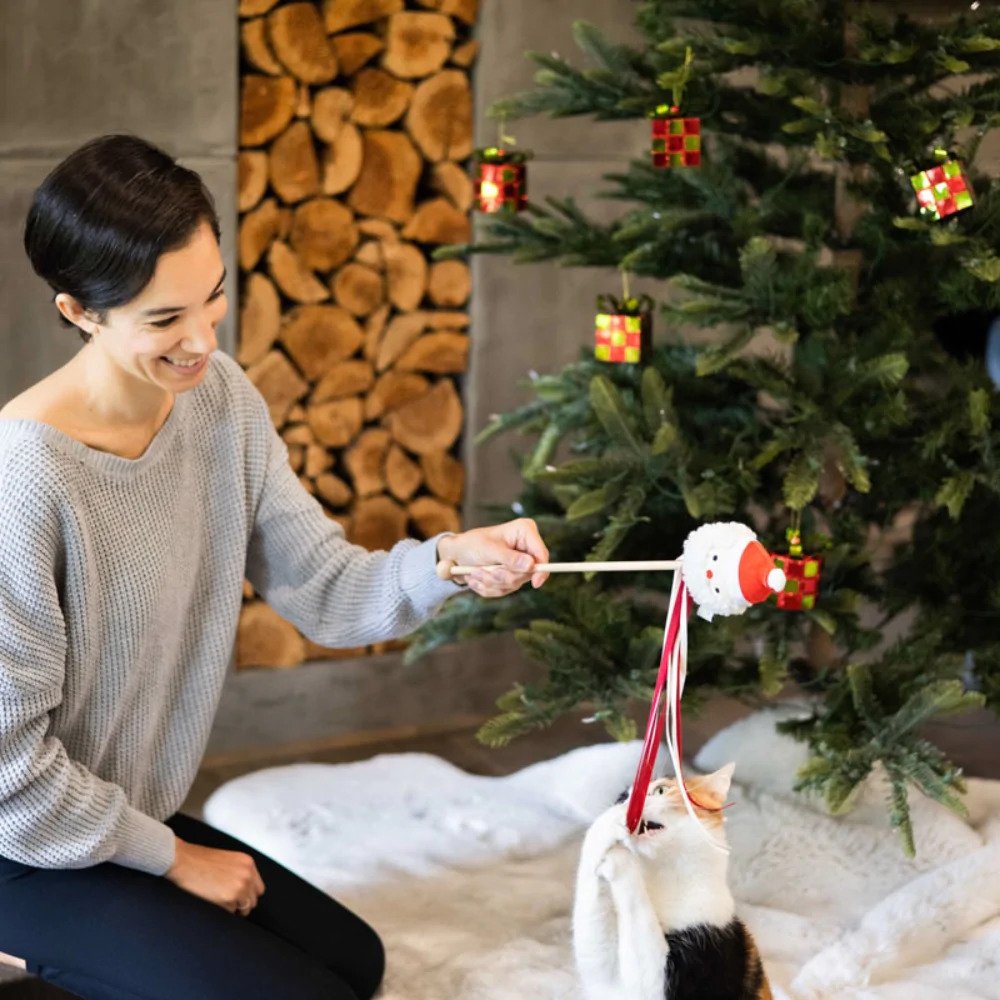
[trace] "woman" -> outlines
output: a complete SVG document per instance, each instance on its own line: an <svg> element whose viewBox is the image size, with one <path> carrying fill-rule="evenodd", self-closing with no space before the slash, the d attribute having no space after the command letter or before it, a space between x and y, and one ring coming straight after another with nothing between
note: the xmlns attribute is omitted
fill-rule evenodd
<svg viewBox="0 0 1000 1000"><path fill-rule="evenodd" d="M86 342L72 360L0 410L0 949L25 959L29 970L87 1000L278 997L299 1000L359 1000L375 993L383 972L383 953L377 934L344 907L242 843L176 811L187 796L208 737L236 632L244 576L264 599L320 644L350 646L408 634L459 586L434 574L437 560L478 566L465 583L482 596L499 596L545 576L532 570L548 553L530 520L399 544L386 554L353 547L294 476L263 399L238 365L216 349L216 328L226 312L218 220L201 178L137 137L109 135L69 155L38 188L28 216L24 242L34 270L52 286L58 311Z"/></svg>

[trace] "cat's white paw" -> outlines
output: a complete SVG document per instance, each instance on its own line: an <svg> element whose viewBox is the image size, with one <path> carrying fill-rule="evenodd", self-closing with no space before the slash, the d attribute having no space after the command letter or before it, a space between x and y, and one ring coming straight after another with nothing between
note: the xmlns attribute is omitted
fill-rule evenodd
<svg viewBox="0 0 1000 1000"><path fill-rule="evenodd" d="M610 882L619 879L626 870L635 863L635 858L631 850L623 843L616 843L610 847L598 865L596 871L597 876Z"/></svg>
<svg viewBox="0 0 1000 1000"><path fill-rule="evenodd" d="M606 810L594 821L587 833L587 838L597 853L603 854L606 849L616 843L625 843L629 835L626 824L626 808L624 804L618 804Z"/></svg>

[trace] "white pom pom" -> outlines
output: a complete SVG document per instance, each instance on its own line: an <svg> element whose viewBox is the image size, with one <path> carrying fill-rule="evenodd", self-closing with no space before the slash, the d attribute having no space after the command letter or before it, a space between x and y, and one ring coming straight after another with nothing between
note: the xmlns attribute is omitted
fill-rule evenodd
<svg viewBox="0 0 1000 1000"><path fill-rule="evenodd" d="M779 593L783 592L787 581L786 575L782 569L777 567L769 573L767 579L767 584L775 593Z"/></svg>

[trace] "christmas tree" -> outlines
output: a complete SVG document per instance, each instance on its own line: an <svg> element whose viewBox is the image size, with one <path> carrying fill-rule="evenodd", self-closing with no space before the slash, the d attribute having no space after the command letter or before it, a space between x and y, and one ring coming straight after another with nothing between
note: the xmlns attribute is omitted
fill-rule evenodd
<svg viewBox="0 0 1000 1000"><path fill-rule="evenodd" d="M795 684L814 707L810 718L784 725L812 751L799 786L822 793L833 811L847 807L852 791L879 762L891 783L890 817L913 852L907 785L961 811L962 774L920 731L931 717L1000 703L1000 408L981 353L989 319L1000 311L1000 186L976 170L975 154L986 131L1000 122L1000 13L975 9L929 23L840 0L645 0L636 4L642 47L615 44L585 22L574 26L582 64L537 53L536 89L500 102L492 113L507 120L531 114L627 119L648 132L648 117L700 119L700 166L664 152L605 180L623 212L613 225L596 225L568 198L491 216L484 239L451 252L491 252L573 266L603 265L661 281L653 350L632 363L597 360L593 345L562 371L533 377L533 401L494 420L482 437L515 430L527 436L519 510L537 519L555 560L672 558L699 522L736 519L752 526L767 547L808 567L798 593L708 625L693 619L685 707L719 691L764 700ZM462 594L417 637L411 656L447 642L508 630L546 670L545 680L512 689L480 737L498 744L583 706L618 739L636 734L629 708L648 701L662 642L667 574L563 576L496 602ZM627 292L600 312L638 312L643 305Z"/></svg>

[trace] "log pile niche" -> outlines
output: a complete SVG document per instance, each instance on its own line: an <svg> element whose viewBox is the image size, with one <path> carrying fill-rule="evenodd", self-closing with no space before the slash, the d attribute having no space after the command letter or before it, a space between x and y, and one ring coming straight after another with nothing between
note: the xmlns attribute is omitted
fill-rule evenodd
<svg viewBox="0 0 1000 1000"><path fill-rule="evenodd" d="M477 45L472 35L478 0L240 0L241 84L238 190L241 303L237 358L266 400L296 476L352 541L371 549L387 549L402 537L427 537L443 530L459 530L464 471L457 454L464 413L458 383L467 365L469 272L465 262L431 262L436 245L469 240L471 201L466 162L472 151L472 110L469 76ZM312 658L356 656L398 645L334 651L315 645L263 603L246 582L236 650L237 667L290 667Z"/></svg>

